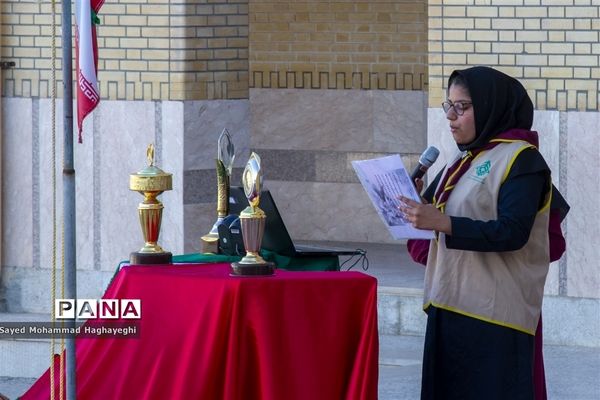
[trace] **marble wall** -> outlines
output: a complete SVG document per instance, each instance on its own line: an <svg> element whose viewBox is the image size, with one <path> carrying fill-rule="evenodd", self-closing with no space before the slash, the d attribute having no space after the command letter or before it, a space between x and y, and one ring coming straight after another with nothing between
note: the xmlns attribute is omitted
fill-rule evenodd
<svg viewBox="0 0 600 400"><path fill-rule="evenodd" d="M231 185L241 185L241 173L250 155L249 114L249 105L247 100L220 100L216 101L193 101L184 103L184 137L185 145L183 150L184 174L184 196L183 200L185 209L184 234L184 252L199 252L201 248L200 237L209 232L217 218L216 209L216 200L217 194L215 165L217 154L217 145L218 139L223 129L227 129L231 135L235 150L234 168L231 180Z"/></svg>
<svg viewBox="0 0 600 400"><path fill-rule="evenodd" d="M336 240L350 242L371 242L390 243L394 242L372 206L366 193L359 183L351 166L351 161L400 153L408 169L412 169L426 145L426 93L417 91L297 90L280 90L250 89L251 120L251 147L261 155L265 169L265 186L271 190L292 237L303 240Z"/></svg>
<svg viewBox="0 0 600 400"><path fill-rule="evenodd" d="M352 242L393 242L358 181L350 164L353 160L376 157L387 154L401 153L408 166L412 168L425 145L425 113L426 95L421 92L408 91L310 90L283 90L251 89L249 101L189 102L185 104L185 192L184 199L186 219L185 228L185 251L199 251L199 236L209 230L216 216L214 203L216 195L214 171L215 143L219 133L225 126L232 133L237 155L232 181L233 186L241 184L240 176L251 149L261 155L264 171L265 187L271 190L292 237L298 240L336 240ZM197 141L198 137L211 139L203 142Z"/></svg>
<svg viewBox="0 0 600 400"><path fill-rule="evenodd" d="M566 197L571 206L571 211L567 219L568 244L567 257L566 280L567 294L578 297L600 297L600 247L597 242L600 237L600 211L597 200L600 196L600 142L598 138L598 130L600 126L600 113L573 112L568 114L566 125L568 134L561 145L561 150L566 152L565 159Z"/></svg>
<svg viewBox="0 0 600 400"><path fill-rule="evenodd" d="M600 232L600 211L591 200L600 197L600 179L597 174L600 169L600 144L598 140L598 128L600 124L600 112L579 112L535 111L533 129L538 131L540 139L540 150L551 169L553 182L565 197L571 208L569 213L562 225L567 241L567 250L559 261L552 263L545 287L546 294L577 297L600 298L600 248L597 243ZM439 147L441 151L440 157L429 173L429 177L433 178L437 172L457 150L448 128L448 122L440 108L429 108L428 113L428 143Z"/></svg>
<svg viewBox="0 0 600 400"><path fill-rule="evenodd" d="M216 180L214 168L217 138L224 127L231 132L237 151L231 184L240 184L241 172L252 149L262 157L265 173L265 185L272 193L294 240L394 243L352 171L350 161L400 152L409 170L413 168L421 151L430 143L443 150L431 173L442 167L455 148L441 109L426 109L426 94L419 92L392 92L252 89L249 100L170 102L136 102L104 101L84 125L84 144L75 144L77 223L77 258L79 295L99 297L120 261L143 245L136 209L142 195L128 190L129 174L146 166L145 146L152 141L156 144L156 164L173 175L173 190L160 195L165 207L160 245L176 254L200 251L200 236L207 233L216 218ZM12 310L47 312L52 255L52 161L51 102L45 99L3 98L3 184L2 287ZM595 242L600 235L600 213L590 200L600 195L600 150L596 137L600 113L537 111L533 125L540 133L540 147L552 170L554 181L569 202L572 210L563 225L569 248L561 260L552 264L546 287L546 295L600 298L600 251ZM61 172L62 154L62 102L57 102L57 114L57 232L59 239L62 210Z"/></svg>
<svg viewBox="0 0 600 400"><path fill-rule="evenodd" d="M75 144L77 243L78 292L94 298L100 296L117 265L143 244L136 208L142 196L128 189L129 174L146 166L146 145L153 141L156 147L156 164L173 175L173 189L159 196L165 207L159 244L176 254L200 251L200 236L208 232L215 220L216 180L214 167L217 139L223 128L230 130L236 147L236 158L231 183L241 185L241 173L252 148L263 158L266 187L270 188L294 239L360 242L392 242L350 166L352 160L401 153L408 167L412 168L425 145L426 96L423 92L405 91L267 90L252 90L250 100L196 101L181 102L103 101L84 125L83 144ZM61 167L62 159L62 101L57 101L56 138L57 144L56 165L57 244L53 249L53 219L51 103L49 99L5 98L3 102L4 162L3 284L11 305L16 310L43 311L49 293L53 251L60 251L60 224L62 213Z"/></svg>
<svg viewBox="0 0 600 400"><path fill-rule="evenodd" d="M39 152L33 149L33 130L34 120L32 116L33 105L31 99L17 98L9 100L3 100L2 105L3 124L2 135L3 146L2 161L3 184L2 193L2 226L3 230L2 239L2 264L20 267L30 268L34 266L33 235L33 224L34 216L39 216L39 206L34 209L34 195L39 196L39 181L37 170L35 182L33 173L39 166Z"/></svg>
<svg viewBox="0 0 600 400"><path fill-rule="evenodd" d="M156 147L156 164L166 171L174 173L172 190L158 197L166 205L159 244L176 254L183 252L183 104L175 102L133 102L103 101L93 115L84 122L83 144L74 144L74 156L76 175L76 259L78 271L78 296L100 297L119 262L128 258L130 252L142 247L143 239L137 215L137 205L142 199L141 195L128 189L129 174L142 169L146 164L146 146L153 141ZM61 265L62 183L62 101L56 101L56 176L53 183L52 112L51 100L34 98L3 98L3 215L2 281L9 310L48 312L50 301L50 273L54 253L58 269ZM55 228L57 239L55 248L53 239ZM57 210L53 216L53 202ZM54 184L57 189L54 201Z"/></svg>

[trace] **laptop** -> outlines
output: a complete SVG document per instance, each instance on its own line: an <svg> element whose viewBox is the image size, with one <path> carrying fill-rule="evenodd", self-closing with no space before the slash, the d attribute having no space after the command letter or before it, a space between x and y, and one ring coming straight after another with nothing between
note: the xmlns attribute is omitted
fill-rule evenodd
<svg viewBox="0 0 600 400"><path fill-rule="evenodd" d="M350 256L364 254L363 250L348 249L342 248L294 244L292 240L271 194L269 190L262 190L260 199L259 208L265 212L266 216L265 232L262 241L261 248L289 257L314 257L341 256L345 255ZM234 214L239 215L241 211L248 206L248 201L245 195L243 188L238 186L232 186L230 189L230 214Z"/></svg>

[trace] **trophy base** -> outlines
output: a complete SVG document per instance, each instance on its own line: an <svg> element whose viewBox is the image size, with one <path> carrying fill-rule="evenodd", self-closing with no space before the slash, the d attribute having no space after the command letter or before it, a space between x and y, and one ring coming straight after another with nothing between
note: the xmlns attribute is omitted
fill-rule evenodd
<svg viewBox="0 0 600 400"><path fill-rule="evenodd" d="M201 252L204 253L209 253L218 254L219 252L218 245L218 241L219 239L218 234L214 235L209 233L209 234L205 235L201 237Z"/></svg>
<svg viewBox="0 0 600 400"><path fill-rule="evenodd" d="M273 275L275 271L275 263L271 262L267 262L259 264L244 264L237 262L233 262L235 263L231 263L231 275L236 276L266 276Z"/></svg>
<svg viewBox="0 0 600 400"><path fill-rule="evenodd" d="M129 260L130 264L135 265L151 265L168 264L172 264L172 253L170 252L151 253L131 252Z"/></svg>

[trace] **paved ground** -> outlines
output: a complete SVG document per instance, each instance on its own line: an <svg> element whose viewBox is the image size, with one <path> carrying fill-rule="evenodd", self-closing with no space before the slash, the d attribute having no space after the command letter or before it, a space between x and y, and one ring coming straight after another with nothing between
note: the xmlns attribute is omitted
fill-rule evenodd
<svg viewBox="0 0 600 400"><path fill-rule="evenodd" d="M412 261L406 249L406 244L353 244L337 242L317 242L318 246L327 246L352 249L359 248L367 250L368 268L365 272L359 263L352 268L353 271L359 271L364 272L377 278L379 286L410 288L423 288L424 272L424 267ZM340 259L341 269L346 270L357 259L341 256Z"/></svg>
<svg viewBox="0 0 600 400"><path fill-rule="evenodd" d="M546 346L544 352L549 396L549 400L600 400L600 349L593 349L580 347ZM422 344L423 337L401 336L381 336L380 341L379 400L414 400L419 398L420 388ZM35 380L32 379L0 377L0 392L6 395L12 400L28 389Z"/></svg>
<svg viewBox="0 0 600 400"><path fill-rule="evenodd" d="M600 400L600 349L579 347L555 346L545 346L544 351L548 396L549 400ZM379 396L379 400L408 400L419 399L421 370L422 337L398 336L382 336L380 346Z"/></svg>
<svg viewBox="0 0 600 400"><path fill-rule="evenodd" d="M544 350L547 384L550 400L600 400L600 348L569 347L563 346L545 346ZM423 338L410 336L380 336L379 400L412 400L419 399L421 370L421 360L423 345ZM377 277L380 286L422 288L424 269L410 260L404 245L389 245L380 244L367 246L370 267L367 273ZM0 377L0 392L6 395L12 400L28 389L34 381L33 379ZM347 244L332 243L339 247L348 247ZM361 270L358 264L352 270Z"/></svg>

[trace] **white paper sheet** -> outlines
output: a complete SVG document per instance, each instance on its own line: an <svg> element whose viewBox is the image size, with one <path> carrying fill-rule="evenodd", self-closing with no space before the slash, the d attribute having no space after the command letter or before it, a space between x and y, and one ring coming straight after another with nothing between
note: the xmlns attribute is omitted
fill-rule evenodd
<svg viewBox="0 0 600 400"><path fill-rule="evenodd" d="M394 155L368 160L353 161L352 165L360 181L370 198L377 212L388 229L394 239L434 239L434 231L417 229L404 219L398 208L400 204L398 197L403 196L421 202L419 195L414 187L399 155Z"/></svg>

